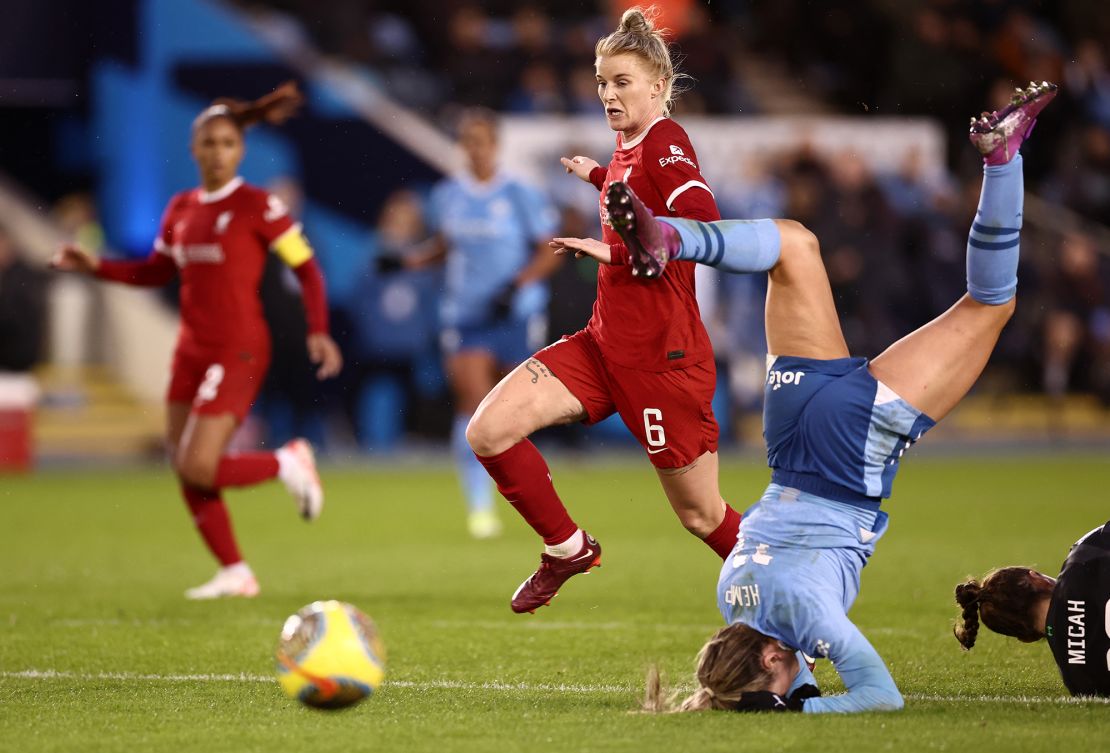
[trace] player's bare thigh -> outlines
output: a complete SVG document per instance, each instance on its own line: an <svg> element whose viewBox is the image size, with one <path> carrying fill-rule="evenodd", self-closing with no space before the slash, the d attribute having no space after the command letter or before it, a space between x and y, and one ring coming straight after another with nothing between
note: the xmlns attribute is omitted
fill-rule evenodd
<svg viewBox="0 0 1110 753"><path fill-rule="evenodd" d="M475 350L465 350L449 356L446 363L446 370L454 399L456 412L466 414L474 413L481 401L490 391L499 376L497 360L493 354L487 351Z"/></svg>
<svg viewBox="0 0 1110 753"><path fill-rule="evenodd" d="M936 421L943 419L969 391L984 369L1004 327L1014 312L1016 299L1000 305L984 305L966 294L942 315L896 342L871 361L869 368L873 376L885 384L912 406Z"/></svg>
<svg viewBox="0 0 1110 753"><path fill-rule="evenodd" d="M542 363L534 358L530 358L510 372L482 400L467 429L467 438L473 451L481 456L492 456L502 453L539 429L549 426L573 423L585 419L587 415L583 405L557 377Z"/></svg>
<svg viewBox="0 0 1110 753"><path fill-rule="evenodd" d="M192 408L190 403L175 401L167 402L167 429L166 438L168 455L172 462L176 462L176 455Z"/></svg>
<svg viewBox="0 0 1110 753"><path fill-rule="evenodd" d="M770 271L765 315L768 352L777 356L791 356L819 359L834 359L847 357L849 353L840 325L817 237L801 224L790 220L776 220L781 240L780 259Z"/></svg>
<svg viewBox="0 0 1110 753"><path fill-rule="evenodd" d="M692 463L681 468L669 469L656 469L662 486L669 502L685 528L700 538L704 538L713 532L721 523L725 514L725 502L720 493L719 478L719 460L716 452L707 451Z"/></svg>
<svg viewBox="0 0 1110 753"><path fill-rule="evenodd" d="M219 463L239 423L237 417L229 412L216 415L199 414L195 412L189 414L174 460L175 469L183 482L202 488L213 488Z"/></svg>

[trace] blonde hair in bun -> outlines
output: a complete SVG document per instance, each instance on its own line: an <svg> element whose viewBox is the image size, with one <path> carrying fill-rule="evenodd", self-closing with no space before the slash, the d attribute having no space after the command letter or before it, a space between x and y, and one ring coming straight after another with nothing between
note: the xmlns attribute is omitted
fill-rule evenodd
<svg viewBox="0 0 1110 753"><path fill-rule="evenodd" d="M654 22L659 13L655 6L644 8L637 6L624 11L616 30L598 41L595 47L595 55L608 57L624 54L634 54L648 65L650 71L656 76L665 80L662 105L663 114L669 116L673 108L674 101L685 88L684 84L690 78L685 74L677 71L671 56L669 45L666 39L667 29L657 29Z"/></svg>

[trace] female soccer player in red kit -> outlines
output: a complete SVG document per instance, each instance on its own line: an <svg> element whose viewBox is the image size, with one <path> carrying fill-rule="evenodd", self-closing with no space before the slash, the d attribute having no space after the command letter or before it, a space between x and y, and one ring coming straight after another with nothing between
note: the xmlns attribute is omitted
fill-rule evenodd
<svg viewBox="0 0 1110 753"><path fill-rule="evenodd" d="M718 482L718 427L710 406L717 379L711 346L695 301L694 264L668 265L664 271L649 260L631 256L612 227L600 201L604 243L616 263L599 268L597 299L587 328L544 349L513 371L485 398L468 427L468 441L502 493L546 542L540 568L518 588L510 603L514 612L531 612L549 602L566 580L600 563L601 546L573 522L556 493L543 458L527 437L542 427L581 421L592 424L616 412L644 447L671 504L684 526L724 558L735 544L740 517L721 497ZM599 40L595 52L598 89L609 126L618 133L616 152L607 168L584 156L561 160L567 171L595 185L603 194L610 181L628 182L655 214L708 221L720 218L716 203L698 167L696 154L684 130L668 117L676 75L665 39L639 7L624 12L617 31ZM568 250L555 238L556 253Z"/></svg>
<svg viewBox="0 0 1110 753"><path fill-rule="evenodd" d="M244 153L244 130L260 121L278 125L294 113L304 99L291 81L254 103L220 99L194 119L190 149L200 172L201 186L175 195L165 210L152 254L143 261L98 260L77 246L64 246L52 262L57 269L86 273L102 279L140 286L161 286L180 276L181 325L168 392L168 443L184 497L203 540L222 567L210 581L185 593L189 599L207 599L231 596L253 597L260 591L256 578L241 556L221 494L222 488L254 485L278 477L295 497L301 515L311 521L321 513L323 496L311 447L302 439L293 440L275 452L227 453L226 449L238 424L244 419L264 379L270 360L270 335L263 315L258 290L268 251L273 251L292 267L301 284L308 325L307 350L321 380L338 374L343 358L328 332L326 297L322 275L300 228L278 198L236 176Z"/></svg>

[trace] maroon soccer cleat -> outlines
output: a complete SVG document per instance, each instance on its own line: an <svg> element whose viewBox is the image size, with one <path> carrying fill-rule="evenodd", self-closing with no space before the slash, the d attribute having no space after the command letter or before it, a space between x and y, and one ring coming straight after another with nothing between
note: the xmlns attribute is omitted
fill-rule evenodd
<svg viewBox="0 0 1110 753"><path fill-rule="evenodd" d="M541 554L541 564L538 570L519 586L511 599L511 609L517 613L534 613L537 608L548 605L565 582L575 575L585 573L601 564L601 548L599 543L588 534L583 532L584 542L582 548L573 556L566 558L555 557L545 553Z"/></svg>
<svg viewBox="0 0 1110 753"><path fill-rule="evenodd" d="M680 244L678 233L670 226L657 221L651 212L625 183L617 181L610 184L606 193L605 204L611 225L621 238L628 250L633 275L650 279L660 277L669 261L676 255Z"/></svg>
<svg viewBox="0 0 1110 753"><path fill-rule="evenodd" d="M983 156L986 164L992 166L1006 164L1018 153L1018 149L1031 132L1039 114L1056 95L1058 86L1043 80L1040 84L1032 83L1025 89L1016 89L1010 103L1001 110L991 113L982 113L980 117L971 119L969 139Z"/></svg>

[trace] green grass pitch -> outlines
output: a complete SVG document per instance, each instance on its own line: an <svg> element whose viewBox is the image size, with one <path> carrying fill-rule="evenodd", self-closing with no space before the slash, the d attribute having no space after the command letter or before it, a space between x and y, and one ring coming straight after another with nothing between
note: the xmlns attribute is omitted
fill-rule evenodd
<svg viewBox="0 0 1110 753"><path fill-rule="evenodd" d="M890 511L892 524L867 570L852 616L884 656L908 702L905 712L845 717L709 714L655 716L635 714L646 666L657 661L671 685L689 685L694 654L720 621L713 592L720 563L674 520L648 464L555 463L555 481L572 512L604 545L604 567L569 583L552 606L522 617L509 612L508 597L538 562L538 541L504 504L507 533L494 543L467 539L455 479L444 467L326 471L329 505L318 523L304 525L277 484L228 495L244 552L261 580L263 595L252 601L188 603L181 591L210 577L213 567L191 528L168 470L94 473L52 472L0 480L5 536L0 552L0 751L185 751L364 750L387 751L644 751L1097 750L1110 738L1110 704L1069 701L1046 648L983 634L976 650L964 654L951 636L953 583L994 565L1026 563L1054 573L1072 540L1110 516L1110 461L1091 456L1046 458L914 459L903 469ZM350 601L377 619L389 654L388 681L368 703L337 714L310 710L284 698L272 678L272 653L283 618L308 602L326 597ZM724 493L741 510L759 495L768 472L754 463L730 462L721 471ZM827 693L840 687L826 662L817 671Z"/></svg>

